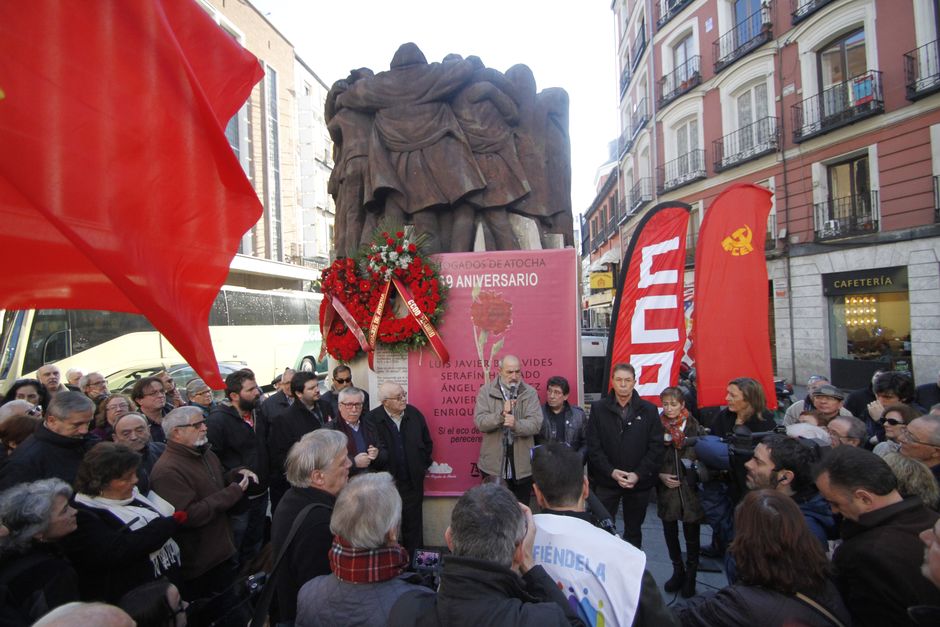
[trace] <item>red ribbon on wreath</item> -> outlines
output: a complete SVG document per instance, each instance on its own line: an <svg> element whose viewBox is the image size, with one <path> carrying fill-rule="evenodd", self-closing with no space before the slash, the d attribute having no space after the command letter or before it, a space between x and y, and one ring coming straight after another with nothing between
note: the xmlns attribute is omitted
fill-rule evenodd
<svg viewBox="0 0 940 627"><path fill-rule="evenodd" d="M370 324L368 342L368 348L363 347L368 355L369 368L374 370L373 366L374 352L381 322L391 286L394 285L399 295L405 302L408 312L416 321L437 355L443 363L449 362L449 354L439 334L424 312L418 306L413 296L404 284L394 276L390 281L386 281Z"/></svg>
<svg viewBox="0 0 940 627"><path fill-rule="evenodd" d="M323 339L321 350L318 360L322 360L327 351L327 344L326 339L328 332L332 325L334 318L334 312L338 313L344 322L359 342L361 348L369 354L370 362L370 369L372 365L372 346L350 312L347 309L338 298L333 298L328 294L324 294L324 298L328 305L321 326L321 335Z"/></svg>

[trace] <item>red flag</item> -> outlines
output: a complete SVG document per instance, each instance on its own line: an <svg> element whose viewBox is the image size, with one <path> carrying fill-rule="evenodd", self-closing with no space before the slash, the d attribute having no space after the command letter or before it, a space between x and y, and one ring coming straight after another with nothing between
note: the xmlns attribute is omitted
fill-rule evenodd
<svg viewBox="0 0 940 627"><path fill-rule="evenodd" d="M771 208L771 192L765 188L750 184L736 184L728 188L717 197L705 213L696 250L694 304L693 342L696 364L698 405L703 406L724 405L728 381L740 377L751 377L761 383L770 407L776 406L770 350L768 315L768 278L764 253L768 215Z"/></svg>
<svg viewBox="0 0 940 627"><path fill-rule="evenodd" d="M676 385L686 339L683 293L686 241L690 207L684 203L672 202L658 205L648 212L637 227L623 261L619 287L613 310L605 380L610 380L612 366L623 361L632 364L636 370L637 391L643 398L660 405L659 392L671 385Z"/></svg>
<svg viewBox="0 0 940 627"><path fill-rule="evenodd" d="M208 331L209 309L226 277L240 238L261 216L261 205L224 135L224 126L263 75L260 64L194 2L173 0L30 0L27 8L20 2L0 2L0 219L3 225L0 247L4 280L0 308L80 308L143 313L212 387L222 386Z"/></svg>

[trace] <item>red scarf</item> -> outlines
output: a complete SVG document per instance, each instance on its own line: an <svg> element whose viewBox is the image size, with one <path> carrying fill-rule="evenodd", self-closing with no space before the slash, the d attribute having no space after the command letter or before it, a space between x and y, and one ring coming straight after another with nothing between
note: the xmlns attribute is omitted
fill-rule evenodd
<svg viewBox="0 0 940 627"><path fill-rule="evenodd" d="M679 449L683 448L686 436L682 427L683 423L687 421L689 414L687 409L683 408L678 418L674 420L669 419L664 413L660 415L662 425L671 437L671 444L674 448Z"/></svg>
<svg viewBox="0 0 940 627"><path fill-rule="evenodd" d="M339 580L351 583L376 583L389 580L401 574L409 563L409 555L406 549L397 544L392 546L382 547L375 549L361 549L352 547L346 540L336 535L329 556L330 565L333 573Z"/></svg>

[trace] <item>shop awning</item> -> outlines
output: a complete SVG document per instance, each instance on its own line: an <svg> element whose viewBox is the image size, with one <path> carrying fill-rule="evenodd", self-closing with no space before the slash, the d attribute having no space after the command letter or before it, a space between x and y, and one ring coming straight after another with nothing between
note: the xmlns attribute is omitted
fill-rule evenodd
<svg viewBox="0 0 940 627"><path fill-rule="evenodd" d="M620 262L620 258L619 251L615 250L609 250L603 254L600 258L593 262L588 268L590 272L595 272L604 270L603 266L607 264Z"/></svg>

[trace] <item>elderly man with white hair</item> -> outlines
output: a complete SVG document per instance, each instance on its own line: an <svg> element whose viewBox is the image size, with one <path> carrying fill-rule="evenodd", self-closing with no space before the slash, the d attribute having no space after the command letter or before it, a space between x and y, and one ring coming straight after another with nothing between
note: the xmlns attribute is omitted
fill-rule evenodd
<svg viewBox="0 0 940 627"><path fill-rule="evenodd" d="M401 385L385 381L379 388L380 405L366 416L366 421L375 425L379 439L383 441L388 451L387 469L394 479L395 485L402 500L402 543L411 554L423 544L423 510L424 480L432 459L433 442L424 416L415 406L407 403L407 394Z"/></svg>
<svg viewBox="0 0 940 627"><path fill-rule="evenodd" d="M394 481L390 474L384 472L355 476L342 491L336 501L331 519L330 529L334 536L330 557L331 574L317 577L305 584L298 595L296 627L327 627L344 624L385 626L390 609L399 596L415 588L421 578L404 572L409 563L409 554L398 542L398 530L402 512L402 501L394 487Z"/></svg>
<svg viewBox="0 0 940 627"><path fill-rule="evenodd" d="M206 419L197 407L179 407L163 417L162 426L167 438L166 449L153 468L150 481L154 490L179 511L187 512L187 525L179 530L175 538L180 548L182 559L180 590L185 599L205 598L226 590L234 580L234 559L235 552L229 520L228 511L241 501L254 473L244 469L233 471L227 476L218 458L207 446Z"/></svg>
<svg viewBox="0 0 940 627"><path fill-rule="evenodd" d="M330 574L329 554L332 545L331 516L337 497L346 485L352 463L347 454L347 437L341 432L329 429L319 429L305 435L291 447L285 463L286 477L291 486L282 498L274 515L271 532L271 546L276 557L288 543L288 537L296 519L301 520L296 533L291 539L274 581L277 596L280 622L291 624L295 620L298 592L303 584L316 576Z"/></svg>

